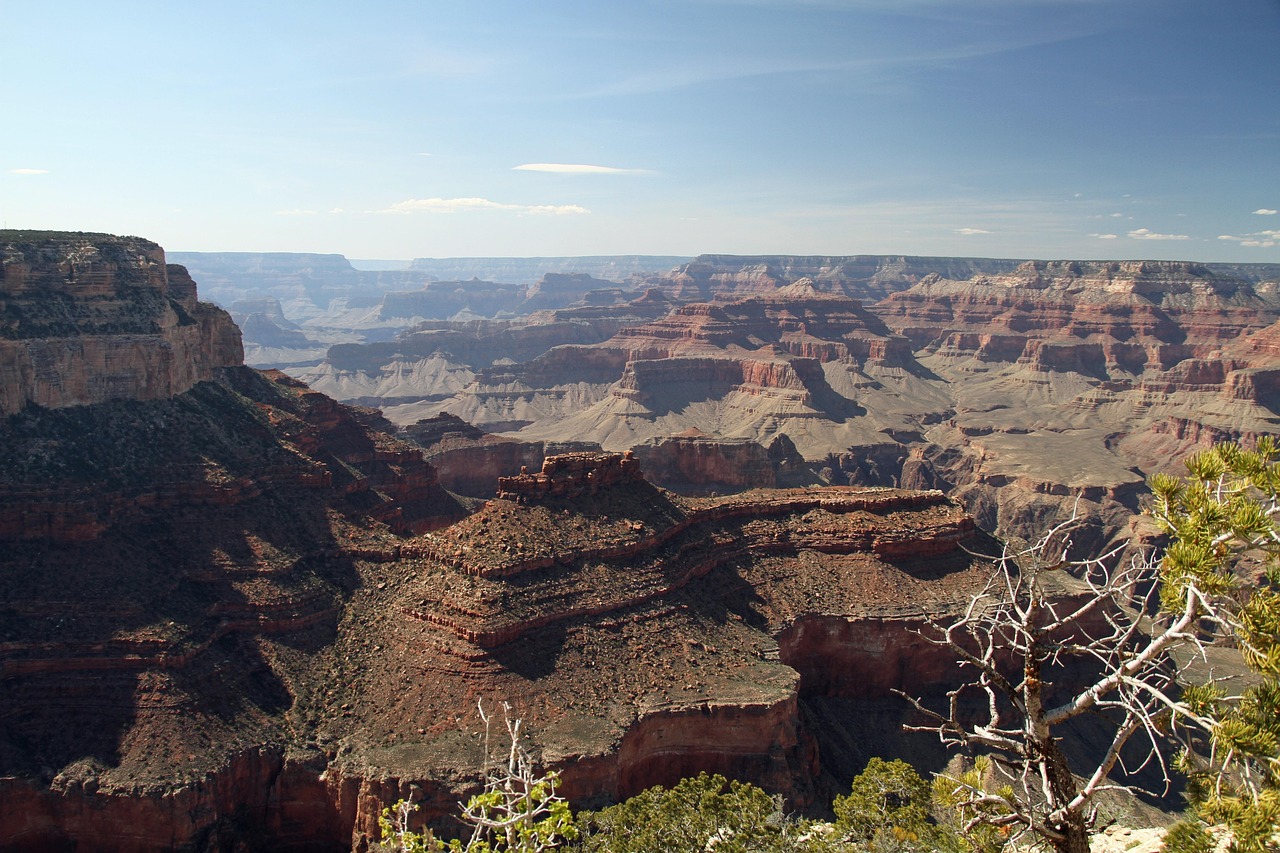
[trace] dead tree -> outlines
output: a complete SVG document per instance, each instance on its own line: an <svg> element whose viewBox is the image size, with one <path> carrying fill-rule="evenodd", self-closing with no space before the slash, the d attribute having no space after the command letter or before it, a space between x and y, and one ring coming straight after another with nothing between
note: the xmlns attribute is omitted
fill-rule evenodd
<svg viewBox="0 0 1280 853"><path fill-rule="evenodd" d="M1190 712L1176 701L1174 649L1189 647L1203 654L1201 628L1218 617L1216 604L1193 584L1186 585L1180 611L1153 616L1159 561L1146 554L1113 564L1116 553L1076 563L1065 559L1074 518L1050 531L1034 545L993 558L993 573L984 590L970 600L962 616L949 623L931 621L921 636L956 653L965 681L949 694L945 710L930 708L920 699L903 694L928 721L906 729L936 733L947 746L990 756L998 778L994 785L981 786L954 780L970 829L981 823L1002 827L1015 836L1032 833L1062 853L1089 853L1088 834L1096 819L1095 797L1104 790L1131 787L1109 778L1118 763L1130 773L1154 762L1167 784L1170 779L1165 721L1172 710L1186 718ZM1061 745L1063 725L1088 713L1106 720L1111 732L1109 747L1086 766L1072 767ZM1064 572L1077 579L1075 595L1052 594L1047 587ZM1138 766L1123 767L1122 750L1137 736Z"/></svg>

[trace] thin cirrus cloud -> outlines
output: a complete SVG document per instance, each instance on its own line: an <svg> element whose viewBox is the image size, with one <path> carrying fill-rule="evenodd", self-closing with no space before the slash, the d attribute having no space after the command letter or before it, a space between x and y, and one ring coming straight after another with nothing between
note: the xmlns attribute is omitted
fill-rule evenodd
<svg viewBox="0 0 1280 853"><path fill-rule="evenodd" d="M1097 239L1106 240L1112 240L1117 239L1117 235L1109 233L1093 233L1088 235Z"/></svg>
<svg viewBox="0 0 1280 853"><path fill-rule="evenodd" d="M1190 240L1189 235L1173 234L1164 234L1151 231L1145 228L1128 231L1128 237L1132 239L1141 240L1172 241Z"/></svg>
<svg viewBox="0 0 1280 853"><path fill-rule="evenodd" d="M585 164L529 163L513 167L513 170L563 174L586 175L650 175L654 174L651 170L641 169L622 168Z"/></svg>
<svg viewBox="0 0 1280 853"><path fill-rule="evenodd" d="M577 215L591 213L588 209L578 205L528 205L498 202L482 198L428 198L424 199L409 199L393 204L382 213L411 214L420 212L437 213L447 213L493 211L513 212L519 214L550 215Z"/></svg>
<svg viewBox="0 0 1280 853"><path fill-rule="evenodd" d="M9 170L10 173L16 175L40 175L47 174L49 170L34 168L15 168Z"/></svg>
<svg viewBox="0 0 1280 853"><path fill-rule="evenodd" d="M966 228L955 229L956 233L967 236L992 234L991 231L982 229L966 227Z"/></svg>

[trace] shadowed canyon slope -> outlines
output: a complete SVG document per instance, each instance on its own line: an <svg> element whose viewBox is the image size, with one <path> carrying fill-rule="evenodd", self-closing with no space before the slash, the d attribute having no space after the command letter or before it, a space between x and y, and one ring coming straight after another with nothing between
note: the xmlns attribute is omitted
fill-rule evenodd
<svg viewBox="0 0 1280 853"><path fill-rule="evenodd" d="M62 315L112 318L91 326L57 326L53 337L128 355L133 337L156 334L113 314L146 276L148 316L210 316L207 349L189 350L191 385L115 384L104 399L33 398L50 378L41 372L3 372L5 399L24 400L0 425L0 848L32 851L75 845L117 850L220 849L246 843L342 850L371 829L382 804L413 795L433 820L449 815L481 764L473 710L479 697L511 702L576 803L600 803L706 768L763 784L800 807L824 801L866 756L829 748L832 737L868 730L865 714L897 687L936 690L953 676L948 658L908 632L925 614L953 611L987 576L970 552L992 545L960 507L938 492L848 486L754 491L727 497L682 498L648 484L634 457L608 453L563 454L499 482L501 497L473 506L445 491L423 453L376 411L342 405L282 374L240 367L222 313L204 306L155 245L97 235L4 234L5 270L8 339L27 352L52 328L9 283L12 269L62 295ZM802 336L779 338L775 357L749 360L753 387L783 391L781 410L803 408L823 363ZM830 321L848 332L851 350L890 362L902 342L852 307ZM74 361L60 382L91 387L123 361ZM67 272L88 246L102 262L92 277ZM442 420L431 431L464 440L466 426ZM783 447L771 457L782 470L795 459ZM721 382L718 363L696 381Z"/></svg>
<svg viewBox="0 0 1280 853"><path fill-rule="evenodd" d="M542 328L541 354L525 356L486 329L452 330L466 343L408 335L397 342L331 352L327 364L297 373L328 392L379 405L400 424L445 412L503 436L537 442L588 441L610 450L636 449L665 484L678 485L679 454L703 453L714 439L757 443L759 460L781 436L800 453L813 476L827 482L940 487L956 492L985 527L1026 535L1078 495L1096 523L1093 546L1126 532L1146 477L1215 440L1252 438L1280 427L1280 364L1273 349L1280 312L1279 270L1263 265L1212 266L1172 262L972 262L963 272L990 267L960 281L934 273L914 278L883 260L857 285L867 291L876 280L888 295L874 303L848 297L852 284L833 259L705 259L645 280L645 296L622 307L592 310L590 332L577 307L520 322L518 334L532 340ZM607 315L622 325L610 338L590 339L607 331ZM574 332L552 347L554 328ZM640 305L671 312L637 316ZM366 393L394 382L395 393ZM775 482L764 465L759 486ZM367 392L343 394L344 381ZM717 488L746 486L728 477ZM789 271L816 275L791 282Z"/></svg>

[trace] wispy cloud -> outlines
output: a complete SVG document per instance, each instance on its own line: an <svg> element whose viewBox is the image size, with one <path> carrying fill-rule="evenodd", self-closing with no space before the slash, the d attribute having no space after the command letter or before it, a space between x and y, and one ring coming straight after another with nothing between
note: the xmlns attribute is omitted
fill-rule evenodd
<svg viewBox="0 0 1280 853"><path fill-rule="evenodd" d="M1151 231L1145 228L1128 231L1128 237L1132 239L1142 240L1173 241L1189 240L1191 238L1187 235L1175 234L1164 234Z"/></svg>
<svg viewBox="0 0 1280 853"><path fill-rule="evenodd" d="M1226 235L1219 235L1218 240L1237 242L1240 246L1249 247L1271 248L1280 245L1280 230L1266 230L1242 236Z"/></svg>
<svg viewBox="0 0 1280 853"><path fill-rule="evenodd" d="M1118 238L1118 235L1109 233L1093 233L1088 236L1098 239L1105 240L1114 240Z"/></svg>
<svg viewBox="0 0 1280 853"><path fill-rule="evenodd" d="M1260 208L1252 212L1256 215L1276 215L1279 211L1275 209Z"/></svg>
<svg viewBox="0 0 1280 853"><path fill-rule="evenodd" d="M649 175L654 174L651 170L641 169L619 168L605 166L584 164L528 163L513 167L513 170L554 173L561 174L597 174L620 175Z"/></svg>
<svg viewBox="0 0 1280 853"><path fill-rule="evenodd" d="M498 202L482 198L429 198L425 199L409 199L393 204L382 213L409 214L420 212L441 213L473 212L482 211L503 211L521 214L548 215L568 215L589 214L589 210L578 205L528 205Z"/></svg>
<svg viewBox="0 0 1280 853"><path fill-rule="evenodd" d="M991 231L982 229L966 227L964 228L955 229L956 233L967 236L992 234Z"/></svg>
<svg viewBox="0 0 1280 853"><path fill-rule="evenodd" d="M15 168L8 171L12 174L19 175L38 175L47 174L49 170L34 168Z"/></svg>
<svg viewBox="0 0 1280 853"><path fill-rule="evenodd" d="M678 63L654 65L639 73L604 83L590 90L561 94L557 99L571 99L654 94L701 85L764 77L822 72L865 74L902 69L939 66L1065 42L1081 36L1082 32L1059 32L1047 37L1038 35L1020 39L992 39L982 42L953 44L912 53L896 53L877 56L861 55L855 58L822 59L805 56L790 57L741 54L720 57L700 55Z"/></svg>

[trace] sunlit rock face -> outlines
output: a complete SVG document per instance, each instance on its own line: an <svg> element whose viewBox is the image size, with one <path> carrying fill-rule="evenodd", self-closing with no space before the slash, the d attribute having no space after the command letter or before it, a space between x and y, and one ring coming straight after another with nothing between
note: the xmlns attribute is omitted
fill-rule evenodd
<svg viewBox="0 0 1280 853"><path fill-rule="evenodd" d="M805 703L819 694L843 701L843 685L811 682L817 654L844 665L862 622L954 612L988 574L974 553L989 544L961 508L939 492L844 487L753 491L728 497L682 498L650 485L634 455L593 451L556 455L500 477L492 501L463 501L444 490L421 445L462 454L492 443L452 418L400 430L375 410L344 405L277 371L241 367L233 326L195 301L194 284L144 240L47 234L11 250L4 291L7 344L62 340L67 348L102 347L102 364L70 361L85 376L133 376L100 399L65 377L9 385L17 403L0 424L0 848L136 851L261 846L345 850L367 843L383 804L414 796L428 819L445 821L475 784L482 762L475 700L509 701L576 805L599 804L706 769L766 785L798 808L823 803L822 729L809 723ZM823 355L746 359L722 375L792 401L810 393ZM129 370L134 338L146 352L171 348L166 372ZM788 471L798 452L778 441L750 477ZM790 639L814 617L839 622L838 643ZM195 332L185 348L174 343L173 330ZM902 683L893 672L866 683Z"/></svg>
<svg viewBox="0 0 1280 853"><path fill-rule="evenodd" d="M181 266L166 264L163 249L147 240L102 235L0 231L0 414L13 414L30 405L54 408L116 400L166 400L211 377L216 369L243 363L240 332L225 311L197 301L196 286Z"/></svg>

